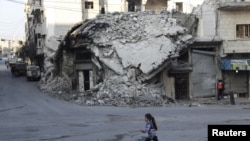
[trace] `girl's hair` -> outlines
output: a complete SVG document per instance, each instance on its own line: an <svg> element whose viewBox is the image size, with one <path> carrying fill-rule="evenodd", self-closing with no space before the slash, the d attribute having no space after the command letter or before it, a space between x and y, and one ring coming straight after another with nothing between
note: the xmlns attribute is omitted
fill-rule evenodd
<svg viewBox="0 0 250 141"><path fill-rule="evenodd" d="M155 118L149 113L147 113L146 115L145 113L145 117L149 120L152 121L153 125L156 131L158 128L156 124Z"/></svg>

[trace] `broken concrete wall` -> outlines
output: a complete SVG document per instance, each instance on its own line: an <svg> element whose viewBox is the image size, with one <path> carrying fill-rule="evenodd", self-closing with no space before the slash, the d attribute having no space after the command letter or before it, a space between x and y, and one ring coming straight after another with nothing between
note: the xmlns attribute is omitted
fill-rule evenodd
<svg viewBox="0 0 250 141"><path fill-rule="evenodd" d="M194 14L196 13L188 14L187 14L176 11L177 12L172 12L171 14L173 18L177 19L177 24L187 28L188 29L188 33L194 36L195 38L197 35L199 22L199 18L198 20L197 15Z"/></svg>
<svg viewBox="0 0 250 141"><path fill-rule="evenodd" d="M71 83L70 79L66 73L62 73L62 75L60 76L56 74L55 58L55 54L58 49L60 42L61 38L55 37L50 37L47 41L44 50L45 57L44 62L44 71L42 74L40 82L39 80L39 85L40 89L46 92L52 93L56 93L69 92L71 89Z"/></svg>
<svg viewBox="0 0 250 141"><path fill-rule="evenodd" d="M68 52L64 51L63 54L63 59L62 64L61 68L62 66L62 71L67 74L70 78L74 78L74 72L75 74L74 70L75 72L74 63L74 54L72 52Z"/></svg>

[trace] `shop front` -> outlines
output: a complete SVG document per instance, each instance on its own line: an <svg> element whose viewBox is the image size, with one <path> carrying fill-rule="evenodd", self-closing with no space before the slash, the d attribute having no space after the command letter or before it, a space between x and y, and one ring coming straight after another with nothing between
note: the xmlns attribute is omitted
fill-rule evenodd
<svg viewBox="0 0 250 141"><path fill-rule="evenodd" d="M224 80L225 84L225 89L224 93L227 94L231 93L232 91L235 95L235 97L239 97L248 98L249 96L249 83L250 79L249 77L250 63L250 59L221 59L220 67L222 71L222 79Z"/></svg>

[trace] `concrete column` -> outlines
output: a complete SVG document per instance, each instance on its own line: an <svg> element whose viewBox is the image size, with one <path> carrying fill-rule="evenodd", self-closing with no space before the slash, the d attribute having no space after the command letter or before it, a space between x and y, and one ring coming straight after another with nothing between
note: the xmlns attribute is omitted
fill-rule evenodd
<svg viewBox="0 0 250 141"><path fill-rule="evenodd" d="M89 76L90 78L89 79L90 83L89 81L90 87L90 89L93 88L93 84L94 86L93 81L93 71L89 71Z"/></svg>
<svg viewBox="0 0 250 141"><path fill-rule="evenodd" d="M169 78L168 73L169 72L165 71L161 74L164 74L162 75L163 79L164 87L166 95L167 96L172 98L175 99L175 81L174 77L170 77Z"/></svg>
<svg viewBox="0 0 250 141"><path fill-rule="evenodd" d="M147 0L142 0L141 11L145 11L145 6L147 2Z"/></svg>
<svg viewBox="0 0 250 141"><path fill-rule="evenodd" d="M145 11L145 5L142 5L141 7L141 11Z"/></svg>
<svg viewBox="0 0 250 141"><path fill-rule="evenodd" d="M190 99L193 99L193 85L192 76L192 72L190 72L189 75L189 94L188 95ZM192 55L190 47L188 50L189 61L188 59L189 64L192 64Z"/></svg>
<svg viewBox="0 0 250 141"><path fill-rule="evenodd" d="M85 88L84 90L84 78L83 71L79 71L78 73L79 79L78 77L79 83L79 87L78 85L79 89L79 92L84 92Z"/></svg>

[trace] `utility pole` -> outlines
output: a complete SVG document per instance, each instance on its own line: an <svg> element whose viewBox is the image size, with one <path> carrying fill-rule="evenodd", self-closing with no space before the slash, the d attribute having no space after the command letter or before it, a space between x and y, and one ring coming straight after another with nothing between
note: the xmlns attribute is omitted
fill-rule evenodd
<svg viewBox="0 0 250 141"><path fill-rule="evenodd" d="M231 89L232 78L232 74L233 72L231 69L229 73L230 73L230 84L229 88L230 88L229 92L230 100L231 105L235 105L234 93L233 92ZM237 74L239 70L239 69L237 66L235 72Z"/></svg>

